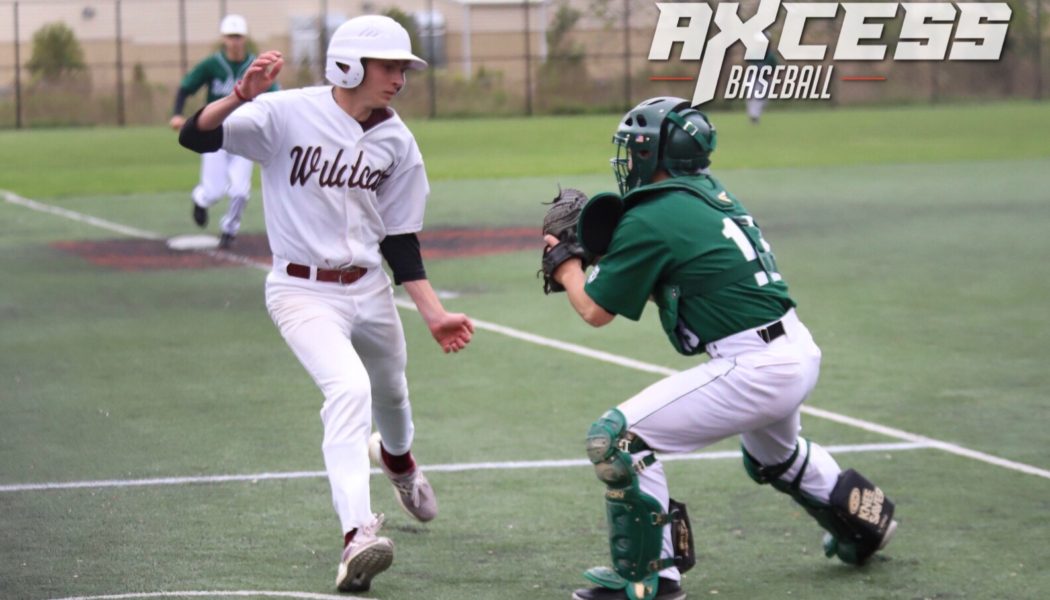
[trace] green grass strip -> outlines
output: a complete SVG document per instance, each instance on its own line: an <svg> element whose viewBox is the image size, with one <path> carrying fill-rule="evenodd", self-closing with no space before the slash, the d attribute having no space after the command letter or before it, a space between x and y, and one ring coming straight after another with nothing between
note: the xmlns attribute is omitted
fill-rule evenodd
<svg viewBox="0 0 1050 600"><path fill-rule="evenodd" d="M720 139L714 162L717 169L949 162L975 160L1050 157L1050 104L1015 102L1001 104L789 111L769 110L760 126L752 126L741 112L712 114ZM175 133L163 127L134 127L0 131L0 187L31 197L42 198L82 195L188 191L196 182L199 165L196 155L178 146ZM605 174L613 148L610 141L620 115L590 115L586 116L417 121L409 122L422 148L431 179L440 180Z"/></svg>

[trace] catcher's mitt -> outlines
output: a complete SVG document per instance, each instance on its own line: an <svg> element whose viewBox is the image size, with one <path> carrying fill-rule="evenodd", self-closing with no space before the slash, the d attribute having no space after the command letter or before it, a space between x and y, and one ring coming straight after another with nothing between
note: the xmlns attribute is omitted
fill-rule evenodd
<svg viewBox="0 0 1050 600"><path fill-rule="evenodd" d="M544 247L540 273L544 281L543 289L545 294L565 291L564 287L553 279L553 274L562 263L572 258L579 258L584 269L591 263L592 258L579 243L576 235L577 225L583 206L589 201L584 192L571 188L559 189L559 193L552 201L543 221L543 234L555 236L561 242L552 248Z"/></svg>

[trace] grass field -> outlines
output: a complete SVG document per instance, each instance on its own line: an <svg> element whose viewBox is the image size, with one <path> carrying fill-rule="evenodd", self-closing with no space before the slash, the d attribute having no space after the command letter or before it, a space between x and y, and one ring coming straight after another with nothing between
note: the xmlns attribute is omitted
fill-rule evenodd
<svg viewBox="0 0 1050 600"><path fill-rule="evenodd" d="M712 115L720 135L714 170L756 215L825 358L821 379L804 418L805 434L838 451L839 460L876 480L897 504L901 530L887 551L862 570L826 560L820 552L820 530L791 500L746 478L731 439L667 466L673 496L690 504L699 560L683 584L692 599L1042 599L1050 589L1050 474L1048 353L1050 224L1050 104L771 113L759 128L738 114ZM55 244L126 237L87 221L28 207L9 196L0 208L0 599L191 597L333 598L340 539L320 455L320 394L279 337L263 307L261 267L121 271L91 263ZM478 319L476 340L460 355L441 355L414 311L402 311L410 352L409 375L417 428L416 450L440 496L442 515L423 527L400 512L383 477L373 477L373 507L386 513L398 558L365 597L403 600L568 598L583 569L608 561L601 485L586 464L544 465L533 461L585 460L582 437L595 417L668 371L694 364L672 352L649 309L640 324L620 320L598 331L580 322L563 298L540 293L537 250L429 261L433 285L456 294L445 305ZM557 182L593 192L614 187L606 165L616 116L599 117L419 122L416 129L434 183L427 227L536 226ZM197 175L197 157L178 148L171 132L159 129L0 132L0 189L58 208L167 237L192 232L187 194ZM648 370L617 365L514 337L515 331L604 351L653 366ZM258 198L247 209L245 233L263 232Z"/></svg>

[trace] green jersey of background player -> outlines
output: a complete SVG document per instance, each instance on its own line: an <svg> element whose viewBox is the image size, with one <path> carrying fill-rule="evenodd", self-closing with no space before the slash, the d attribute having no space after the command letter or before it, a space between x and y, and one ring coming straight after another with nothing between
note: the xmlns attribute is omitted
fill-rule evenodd
<svg viewBox="0 0 1050 600"><path fill-rule="evenodd" d="M177 91L173 112L169 125L178 132L186 121L182 114L186 100L202 87L206 89L206 105L234 93L236 85L257 56L248 51L248 33L247 22L242 15L228 14L221 20L222 49L210 55L197 64L183 79ZM228 209L220 223L221 236L218 247L229 249L239 231L243 212L251 192L253 162L220 149L201 156L200 180L191 193L193 221L201 228L207 227L209 209L227 195L230 200ZM278 88L276 81L267 91L274 91Z"/></svg>
<svg viewBox="0 0 1050 600"><path fill-rule="evenodd" d="M593 326L603 326L619 315L637 321L650 298L658 306L662 326L675 350L688 356L706 352L711 360L653 384L601 416L588 430L587 452L600 480L608 486L605 495L612 568L592 568L585 575L596 587L574 591L575 600L679 600L685 597L680 574L694 565L693 536L684 504L671 499L663 467L654 454L691 452L733 435L740 435L745 472L758 483L769 484L801 505L826 530L825 553L859 566L887 544L895 530L894 507L881 490L854 470L843 470L824 448L800 436L800 406L816 384L822 355L796 311L769 244L742 204L708 171L717 133L705 115L680 98L649 99L626 113L614 137L618 152L614 165L621 194L599 194L588 201L580 216L577 236L584 249L600 258L587 276L578 257L566 260L552 272L578 314ZM560 243L554 235L545 237L549 249Z"/></svg>
<svg viewBox="0 0 1050 600"><path fill-rule="evenodd" d="M238 60L228 57L225 53L220 51L210 55L200 62L185 76L180 85L180 91L186 91L190 95L196 93L200 88L205 86L207 98L206 104L229 95L247 67L254 61L255 54L241 54Z"/></svg>
<svg viewBox="0 0 1050 600"><path fill-rule="evenodd" d="M240 15L228 15L221 24L222 40L222 49L211 54L199 62L182 79L177 92L173 115L181 117L186 100L204 87L206 91L206 104L225 97L232 93L235 85L257 56L248 51L246 23ZM178 126L172 125L174 129L179 129L184 119L180 119ZM274 91L279 88L276 83L269 90Z"/></svg>

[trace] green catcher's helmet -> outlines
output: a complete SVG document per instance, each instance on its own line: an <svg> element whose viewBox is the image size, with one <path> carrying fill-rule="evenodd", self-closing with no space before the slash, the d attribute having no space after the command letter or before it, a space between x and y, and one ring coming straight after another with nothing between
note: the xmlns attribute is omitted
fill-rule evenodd
<svg viewBox="0 0 1050 600"><path fill-rule="evenodd" d="M710 165L710 155L716 147L716 130L703 113L691 107L688 101L675 97L658 97L646 100L627 112L613 137L613 141L617 146L617 155L611 161L621 194L651 182L658 169L664 169L673 177L695 174Z"/></svg>

